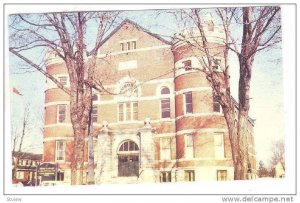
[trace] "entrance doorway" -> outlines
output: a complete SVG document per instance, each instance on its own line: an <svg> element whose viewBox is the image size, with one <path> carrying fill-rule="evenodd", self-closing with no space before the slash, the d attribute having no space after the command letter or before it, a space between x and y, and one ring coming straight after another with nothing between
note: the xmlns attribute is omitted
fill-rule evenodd
<svg viewBox="0 0 300 203"><path fill-rule="evenodd" d="M139 172L139 149L137 145L137 144L130 140L127 140L123 142L119 149L118 154L118 176L126 177L131 176L138 176Z"/></svg>

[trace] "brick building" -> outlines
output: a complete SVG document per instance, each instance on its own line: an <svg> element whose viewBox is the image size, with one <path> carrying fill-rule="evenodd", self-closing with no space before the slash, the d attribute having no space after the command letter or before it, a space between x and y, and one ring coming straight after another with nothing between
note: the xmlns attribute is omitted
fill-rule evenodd
<svg viewBox="0 0 300 203"><path fill-rule="evenodd" d="M13 184L22 183L25 185L29 183L30 183L35 186L35 181L37 178L37 168L40 163L42 160L42 154L36 154L25 152L13 152L12 155L12 180Z"/></svg>
<svg viewBox="0 0 300 203"><path fill-rule="evenodd" d="M197 58L201 54L194 50L187 44L174 41L170 42L154 34L129 20L125 20L102 42L101 51L98 55L96 79L103 79L102 83L108 92L101 93L95 92L93 99L93 127L97 134L94 138L95 170L96 184L107 183L166 182L213 180L233 180L233 168L227 126L220 106L213 98L211 88L204 74L193 69L202 67ZM62 181L70 182L70 169L72 154L73 136L69 113L69 96L48 79L45 95L44 162L58 163L60 173L64 173ZM69 85L67 70L62 60L49 53L46 62L47 72L56 78L65 85ZM256 166L253 137L253 120L249 119L249 132L247 136L249 153L249 174L254 175ZM219 45L218 49L225 48L218 44L219 36L225 35L221 28L214 26L212 22L207 21L204 25L205 30L209 35L210 42ZM86 170L88 163L88 147L86 143L85 155L86 159Z"/></svg>

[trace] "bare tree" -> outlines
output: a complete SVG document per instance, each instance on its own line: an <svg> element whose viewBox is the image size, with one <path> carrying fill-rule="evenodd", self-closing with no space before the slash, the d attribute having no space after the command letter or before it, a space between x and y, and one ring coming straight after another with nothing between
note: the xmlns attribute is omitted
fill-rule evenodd
<svg viewBox="0 0 300 203"><path fill-rule="evenodd" d="M12 158L13 163L12 176L13 182L16 182L16 172L18 163L20 158L21 158L20 155L24 147L23 146L24 139L27 134L29 130L29 125L31 124L30 115L30 106L28 103L25 107L24 111L24 115L22 121L21 133L20 131L19 131L17 126L15 126L13 127L12 138ZM14 156L16 155L16 152L18 152L18 156Z"/></svg>
<svg viewBox="0 0 300 203"><path fill-rule="evenodd" d="M89 120L89 115L91 111L91 107L92 87L95 87L95 82L94 73L96 65L96 57L98 53L104 36L115 24L119 16L120 12L85 12L63 13L27 14L20 14L11 16L10 29L10 52L24 61L32 67L39 71L54 82L57 86L70 95L70 114L74 135L74 149L71 167L71 184L82 184L83 180L84 146L85 144L84 139L87 135ZM65 87L56 79L44 70L44 66L36 64L33 60L26 57L26 52L33 49L38 52L43 48L53 53L63 60L66 66L70 80L70 88ZM92 21L98 29L94 38L94 44L89 52L87 46L88 41L87 32L88 24ZM90 150L94 150L91 146ZM85 60L87 57L87 63ZM101 90L101 86L98 90Z"/></svg>
<svg viewBox="0 0 300 203"><path fill-rule="evenodd" d="M285 149L284 140L279 140L275 142L274 142L271 149L272 150L272 154L271 165L273 169L279 162L282 166L284 171L285 169Z"/></svg>
<svg viewBox="0 0 300 203"><path fill-rule="evenodd" d="M202 25L206 24L207 28L213 30L214 24L211 18L207 18L203 20L203 9L185 9L175 12L178 21L181 21L181 26L185 27L185 31L174 37L175 43L185 43L189 45L189 49L193 49L203 67L194 69L205 73L208 80L213 90L213 95L218 101L222 107L227 125L228 129L234 168L234 179L246 179L247 168L248 166L247 137L246 139L249 117L250 85L252 73L252 67L256 54L261 51L272 47L281 41L280 7L245 7L243 8L223 8L213 9L221 22L224 32L223 41L216 45L208 40L209 36ZM240 69L239 74L238 94L239 96L238 103L231 97L230 76L229 52L235 53L238 57ZM243 41L236 40L233 33L237 26L243 26L239 36ZM220 57L225 61L220 64L217 57ZM218 64L218 69L215 68Z"/></svg>

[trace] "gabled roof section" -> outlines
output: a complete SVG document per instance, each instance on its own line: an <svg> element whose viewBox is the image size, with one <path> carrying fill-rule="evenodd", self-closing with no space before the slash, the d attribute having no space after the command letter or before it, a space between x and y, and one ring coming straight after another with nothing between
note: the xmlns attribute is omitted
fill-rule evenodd
<svg viewBox="0 0 300 203"><path fill-rule="evenodd" d="M101 46L118 31L121 27L127 23L134 25L137 29L142 31L159 40L166 44L171 45L171 42L168 41L161 37L157 34L155 34L139 25L135 22L131 20L127 19L126 19L122 21L122 23L115 28L101 43Z"/></svg>

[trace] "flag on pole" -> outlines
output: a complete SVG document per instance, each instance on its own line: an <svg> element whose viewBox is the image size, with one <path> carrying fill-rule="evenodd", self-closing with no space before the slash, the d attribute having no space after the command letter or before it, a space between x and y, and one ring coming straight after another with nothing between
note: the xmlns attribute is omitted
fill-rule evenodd
<svg viewBox="0 0 300 203"><path fill-rule="evenodd" d="M13 93L14 93L20 96L24 96L14 87L13 88Z"/></svg>

